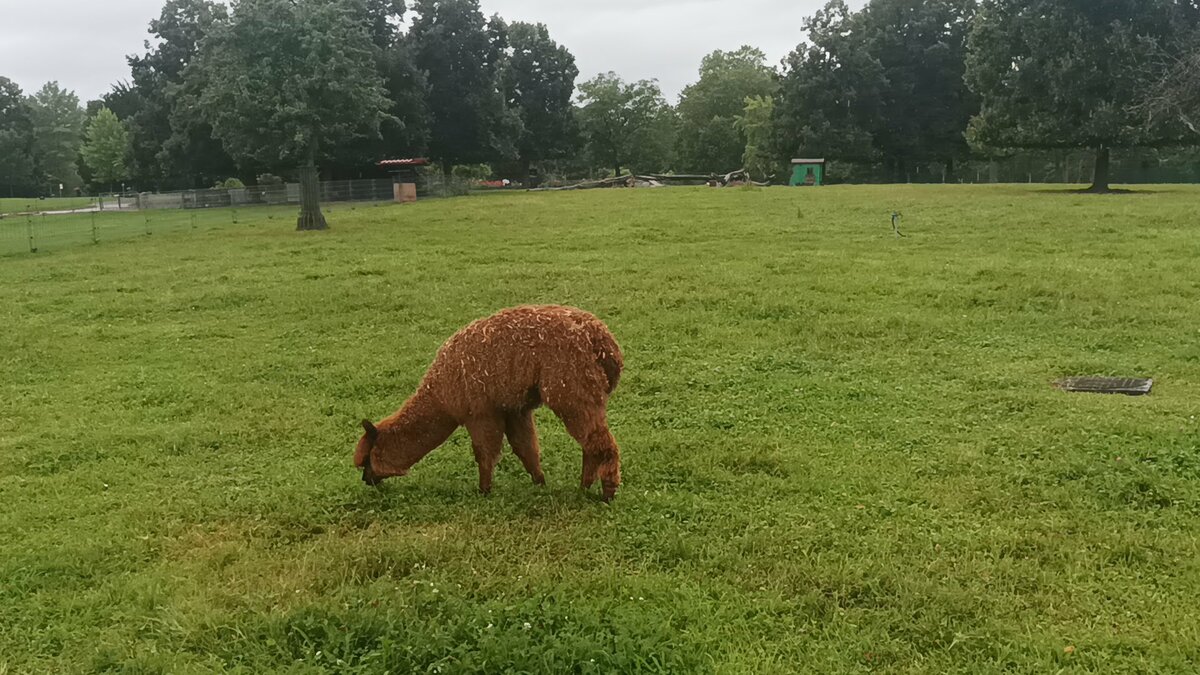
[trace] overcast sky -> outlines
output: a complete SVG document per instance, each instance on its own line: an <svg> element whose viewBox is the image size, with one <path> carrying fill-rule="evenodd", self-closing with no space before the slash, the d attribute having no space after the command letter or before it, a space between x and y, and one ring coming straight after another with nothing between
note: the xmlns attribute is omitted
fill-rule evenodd
<svg viewBox="0 0 1200 675"><path fill-rule="evenodd" d="M714 49L734 49L746 43L763 49L774 65L802 40L802 20L824 4L824 0L543 0L481 0L486 14L500 13L506 20L547 23L553 38L574 52L583 80L609 69L628 79L656 78L671 101L687 83L694 81L701 57ZM100 97L116 81L129 78L125 55L142 52L148 22L159 14L163 0L0 0L0 74L14 80L29 94L51 79L76 92L83 101ZM851 5L861 6L865 0L852 0Z"/></svg>

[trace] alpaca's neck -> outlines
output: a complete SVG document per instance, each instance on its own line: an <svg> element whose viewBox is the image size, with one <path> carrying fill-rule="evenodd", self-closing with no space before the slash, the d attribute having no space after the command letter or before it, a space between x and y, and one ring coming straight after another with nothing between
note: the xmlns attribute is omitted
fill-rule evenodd
<svg viewBox="0 0 1200 675"><path fill-rule="evenodd" d="M377 444L383 451L385 457L393 458L399 464L398 469L406 471L439 446L451 435L458 425L444 410L440 404L422 387L392 416L379 424Z"/></svg>

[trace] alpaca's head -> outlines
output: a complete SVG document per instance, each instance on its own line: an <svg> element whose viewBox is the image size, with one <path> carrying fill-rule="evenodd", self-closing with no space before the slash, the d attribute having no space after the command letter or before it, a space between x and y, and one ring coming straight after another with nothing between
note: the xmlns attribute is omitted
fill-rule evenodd
<svg viewBox="0 0 1200 675"><path fill-rule="evenodd" d="M355 466L362 469L362 481L369 485L377 485L387 478L406 475L411 467L419 457L409 461L399 440L382 433L368 420L363 420L362 424L364 432L357 445L354 460Z"/></svg>

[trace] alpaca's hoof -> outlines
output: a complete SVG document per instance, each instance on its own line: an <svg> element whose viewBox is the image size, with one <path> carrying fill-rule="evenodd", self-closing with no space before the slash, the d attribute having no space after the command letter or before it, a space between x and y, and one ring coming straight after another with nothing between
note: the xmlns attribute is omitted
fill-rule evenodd
<svg viewBox="0 0 1200 675"><path fill-rule="evenodd" d="M546 480L542 474L538 476L534 476L532 480L534 485L541 486L545 486Z"/></svg>

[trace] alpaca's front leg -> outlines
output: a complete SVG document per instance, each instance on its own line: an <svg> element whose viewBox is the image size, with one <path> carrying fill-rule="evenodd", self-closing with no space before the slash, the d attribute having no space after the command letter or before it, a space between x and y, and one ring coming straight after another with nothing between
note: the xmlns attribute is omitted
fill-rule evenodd
<svg viewBox="0 0 1200 675"><path fill-rule="evenodd" d="M587 410L561 416L569 432L583 448L583 470L581 483L584 490L589 489L598 478L602 484L602 493L604 501L611 501L621 482L619 449L608 427L604 413L593 410Z"/></svg>
<svg viewBox="0 0 1200 675"><path fill-rule="evenodd" d="M473 420L466 425L472 444L479 471L479 489L484 494L490 493L495 469L501 456L503 444L504 426L502 418L496 417Z"/></svg>

